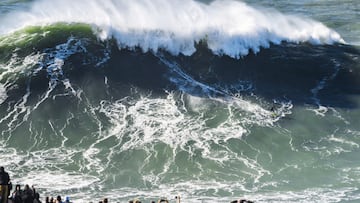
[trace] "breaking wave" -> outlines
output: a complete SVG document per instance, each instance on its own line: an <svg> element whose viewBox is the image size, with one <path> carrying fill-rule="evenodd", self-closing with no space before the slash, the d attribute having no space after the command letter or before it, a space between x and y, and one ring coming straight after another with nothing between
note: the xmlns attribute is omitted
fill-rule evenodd
<svg viewBox="0 0 360 203"><path fill-rule="evenodd" d="M122 201L143 196L146 200L165 195L180 194L186 202L229 202L230 198L238 196L263 202L278 202L301 201L314 202L351 201L359 198L359 160L359 129L358 125L360 85L359 50L345 43L338 34L320 23L306 18L282 14L273 10L252 7L239 1L217 1L207 4L189 0L119 1L41 0L32 2L29 11L8 12L0 21L0 162L10 171L13 179L22 183L34 184L44 194L71 194L74 200L86 202L105 196Z"/></svg>
<svg viewBox="0 0 360 203"><path fill-rule="evenodd" d="M206 4L190 0L176 0L172 1L162 0L147 1L143 0L137 1L122 1L108 0L102 1L90 0L85 2L80 0L58 0L50 1L43 0L35 2L30 11L13 13L9 14L1 20L0 30L3 35L30 26L43 26L60 22L65 23L84 23L92 26L100 39L116 38L118 45L122 48L131 48L140 47L144 52L149 51L156 52L161 49L165 50L175 55L181 54L190 55L197 51L193 44L205 40L212 52L218 55L226 55L237 58L246 55L251 51L257 53L262 47L267 48L272 44L279 44L283 42L293 42L297 43L308 42L315 44L345 43L340 35L322 24L304 17L282 14L274 10L255 8L242 2L232 1L216 1Z"/></svg>

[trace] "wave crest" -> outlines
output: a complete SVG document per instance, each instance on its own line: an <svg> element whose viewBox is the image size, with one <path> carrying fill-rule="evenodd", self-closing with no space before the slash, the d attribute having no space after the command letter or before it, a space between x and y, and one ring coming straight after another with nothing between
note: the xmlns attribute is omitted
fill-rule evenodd
<svg viewBox="0 0 360 203"><path fill-rule="evenodd" d="M267 48L272 44L278 44L285 41L298 43L307 42L318 44L345 43L338 33L328 28L321 23L312 20L289 15L285 15L273 10L254 8L245 3L234 1L215 1L210 4L205 4L191 0L157 0L149 1L143 0L133 1L119 0L121 1L109 0L100 1L94 0L85 1L77 0L57 0L51 1L41 0L35 2L29 11L11 13L1 20L2 35L28 26L47 25L60 22L71 23L84 23L93 25L94 30L100 39L116 38L120 48L132 48L139 47L144 51L152 51L156 52L160 49L164 49L175 55L179 54L190 55L196 51L195 44L205 39L208 47L217 55L226 55L237 58L246 55L251 51L258 52L261 47Z"/></svg>

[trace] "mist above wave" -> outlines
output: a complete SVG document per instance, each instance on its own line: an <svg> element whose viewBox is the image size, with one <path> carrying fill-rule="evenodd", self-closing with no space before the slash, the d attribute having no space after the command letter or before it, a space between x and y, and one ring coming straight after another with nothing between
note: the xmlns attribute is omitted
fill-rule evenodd
<svg viewBox="0 0 360 203"><path fill-rule="evenodd" d="M194 44L204 40L214 54L231 56L236 58L247 54L251 51L258 52L261 47L269 47L271 43L278 44L284 41L297 43L306 42L317 44L344 43L340 35L319 22L290 15L285 15L273 10L254 8L242 2L232 1L215 1L210 4L205 4L191 0L157 0L149 1L143 0L131 1L119 0L121 1L109 0L100 1L92 0L85 1L77 0L40 0L34 2L29 11L20 11L11 13L1 20L0 33L7 34L19 29L29 26L47 25L59 22L72 23L84 23L92 25L96 34L101 39L115 38L120 48L130 48L139 47L144 51L156 51L163 49L175 55L179 54L190 55L196 51Z"/></svg>

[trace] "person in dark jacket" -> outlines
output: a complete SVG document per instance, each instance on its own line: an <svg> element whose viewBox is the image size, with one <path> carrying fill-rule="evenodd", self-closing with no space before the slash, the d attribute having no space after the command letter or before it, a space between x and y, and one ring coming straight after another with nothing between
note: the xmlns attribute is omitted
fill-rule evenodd
<svg viewBox="0 0 360 203"><path fill-rule="evenodd" d="M56 203L63 203L62 200L61 196L59 194L56 199Z"/></svg>
<svg viewBox="0 0 360 203"><path fill-rule="evenodd" d="M30 189L29 185L26 184L22 193L22 202L25 203L33 203L34 197L33 191L34 190Z"/></svg>
<svg viewBox="0 0 360 203"><path fill-rule="evenodd" d="M40 197L39 193L35 192L34 197L33 203L43 203L40 201Z"/></svg>
<svg viewBox="0 0 360 203"><path fill-rule="evenodd" d="M15 187L15 191L12 193L12 197L13 203L22 203L22 192L21 187L18 183Z"/></svg>
<svg viewBox="0 0 360 203"><path fill-rule="evenodd" d="M8 173L6 171L5 173L4 167L1 166L0 169L0 198L0 203L6 203L8 202L9 190L10 177Z"/></svg>

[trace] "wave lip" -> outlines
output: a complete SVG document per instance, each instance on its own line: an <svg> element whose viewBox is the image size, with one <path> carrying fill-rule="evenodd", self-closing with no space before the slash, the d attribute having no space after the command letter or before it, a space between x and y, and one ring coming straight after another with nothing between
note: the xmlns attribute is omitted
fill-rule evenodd
<svg viewBox="0 0 360 203"><path fill-rule="evenodd" d="M103 39L116 38L121 48L132 48L139 47L144 51L152 51L156 52L160 49L166 50L175 55L179 54L190 55L196 51L194 44L205 40L210 49L216 54L238 57L248 54L250 50L256 53L263 47L268 48L271 43L278 44L284 41L297 43L306 42L317 44L345 43L339 34L319 22L295 16L285 15L273 10L253 8L245 3L230 0L224 1L215 1L208 5L192 0L175 0L171 1L161 0L148 1L144 0L132 1L124 1L106 0L102 1L90 0L85 3L79 0L57 0L51 1L41 0L35 2L29 11L11 13L1 20L1 25L2 34L9 33L27 26L47 25L59 22L72 23L84 23L92 25L99 38Z"/></svg>

